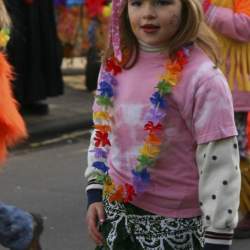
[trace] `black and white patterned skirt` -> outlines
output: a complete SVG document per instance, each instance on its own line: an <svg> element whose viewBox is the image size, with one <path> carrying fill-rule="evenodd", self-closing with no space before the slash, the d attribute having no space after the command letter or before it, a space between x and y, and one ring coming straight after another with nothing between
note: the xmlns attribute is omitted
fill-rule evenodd
<svg viewBox="0 0 250 250"><path fill-rule="evenodd" d="M105 245L101 247L97 247L96 250L202 250L204 243L202 222L200 217L188 218L168 218L152 214L130 204L110 203L104 199L104 203L106 218L100 229L105 240Z"/></svg>

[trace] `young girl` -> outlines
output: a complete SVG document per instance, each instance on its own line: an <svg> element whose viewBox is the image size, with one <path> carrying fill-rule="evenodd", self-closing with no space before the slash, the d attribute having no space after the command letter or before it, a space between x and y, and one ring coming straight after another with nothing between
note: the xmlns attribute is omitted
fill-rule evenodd
<svg viewBox="0 0 250 250"><path fill-rule="evenodd" d="M94 106L95 129L92 136L88 156L88 166L85 174L88 179L87 193L88 197L88 205L87 220L89 233L100 249L126 250L131 249L145 249L174 250L181 249L194 250L205 249L222 250L230 248L234 228L237 222L237 211L239 203L240 181L239 158L231 95L225 79L210 57L216 61L216 56L212 34L204 23L199 0L114 0L111 27L111 42L105 54L99 78L98 92ZM205 229L205 243L203 235L203 225Z"/></svg>
<svg viewBox="0 0 250 250"><path fill-rule="evenodd" d="M13 78L12 69L8 62L4 53L4 49L9 39L9 30L10 22L3 1L0 0L0 164L2 164L6 159L8 148L23 139L27 137L27 131L23 120L18 111L17 103L13 96L11 85L11 81ZM39 241L39 237L43 229L42 218L38 215L31 214L16 207L4 203L0 201L0 244L12 250L42 250Z"/></svg>
<svg viewBox="0 0 250 250"><path fill-rule="evenodd" d="M237 237L243 237L243 235L250 237L250 198L249 188L250 174L249 170L250 164L247 160L247 136L246 132L247 120L247 114L250 110L250 28L250 0L207 0L203 2L203 6L206 13L206 19L208 23L215 31L222 49L222 63L221 67L228 80L229 85L232 92L234 108L235 112L236 124L238 131L238 137L241 160L242 186L240 208L242 214L245 214L245 219L240 223L235 235ZM241 232L241 224L246 224L247 222L248 226L244 226L244 232Z"/></svg>

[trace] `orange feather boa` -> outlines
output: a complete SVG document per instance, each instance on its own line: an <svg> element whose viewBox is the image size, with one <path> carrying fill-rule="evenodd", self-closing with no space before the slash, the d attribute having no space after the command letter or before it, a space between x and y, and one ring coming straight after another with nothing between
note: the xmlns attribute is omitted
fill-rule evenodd
<svg viewBox="0 0 250 250"><path fill-rule="evenodd" d="M22 139L27 138L27 133L25 124L21 116L18 111L17 103L13 96L11 85L11 80L13 79L13 75L11 67L8 62L4 54L0 51L0 162L2 162L6 159L7 151L8 147L13 146Z"/></svg>

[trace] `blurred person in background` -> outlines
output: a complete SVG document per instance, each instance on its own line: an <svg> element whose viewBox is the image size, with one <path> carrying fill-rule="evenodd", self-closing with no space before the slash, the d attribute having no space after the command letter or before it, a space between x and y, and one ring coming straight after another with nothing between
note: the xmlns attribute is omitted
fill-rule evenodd
<svg viewBox="0 0 250 250"><path fill-rule="evenodd" d="M27 131L23 120L18 111L17 103L13 96L11 82L13 75L11 67L7 61L4 49L9 39L9 29L10 21L3 3L3 0L0 0L0 161L1 167L6 158L8 147L12 146L21 140L27 137ZM39 242L39 238L43 230L43 221L41 216L37 214L32 214L16 207L4 203L0 201L0 244L9 249L14 250L42 250Z"/></svg>
<svg viewBox="0 0 250 250"><path fill-rule="evenodd" d="M54 13L54 6L52 0L4 0L5 4L11 18L14 29L11 34L11 38L7 48L9 59L15 70L14 91L15 96L21 105L22 112L27 113L41 115L48 114L49 110L48 104L45 101L47 97L57 96L63 94L63 84L60 66L62 57L59 41L57 37Z"/></svg>
<svg viewBox="0 0 250 250"><path fill-rule="evenodd" d="M101 64L101 53L105 46L105 43L107 39L108 29L108 20L111 13L111 0L100 0L98 1L86 0L87 17L90 21L89 23L88 32L89 48L87 52L86 77L86 86L89 91L95 93L96 87L97 89L97 84L98 76Z"/></svg>
<svg viewBox="0 0 250 250"><path fill-rule="evenodd" d="M228 80L232 92L235 112L235 119L238 132L238 137L241 160L242 184L241 194L240 215L242 219L235 231L235 238L250 238L250 163L247 151L247 145L249 144L247 134L247 116L250 109L250 0L203 0L203 7L206 17L207 22L213 29L216 33L221 46L221 50L222 62L221 67Z"/></svg>

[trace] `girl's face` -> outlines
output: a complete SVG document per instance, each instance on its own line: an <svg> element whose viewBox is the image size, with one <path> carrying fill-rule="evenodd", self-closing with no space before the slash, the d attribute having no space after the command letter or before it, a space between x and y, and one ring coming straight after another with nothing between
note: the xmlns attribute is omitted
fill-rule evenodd
<svg viewBox="0 0 250 250"><path fill-rule="evenodd" d="M181 0L128 0L128 13L129 19L133 32L137 39L149 45L154 46L166 46L169 40L174 36L178 29L180 25L181 19L181 13L182 7Z"/></svg>

